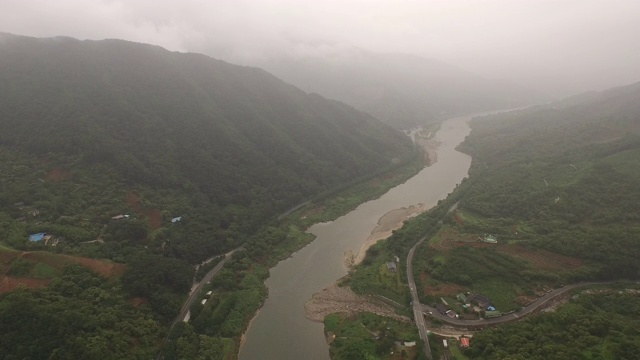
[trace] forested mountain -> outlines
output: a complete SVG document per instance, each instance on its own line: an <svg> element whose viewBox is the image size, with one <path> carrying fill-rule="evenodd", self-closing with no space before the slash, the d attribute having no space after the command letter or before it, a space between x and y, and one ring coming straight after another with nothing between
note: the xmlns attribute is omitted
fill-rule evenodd
<svg viewBox="0 0 640 360"><path fill-rule="evenodd" d="M35 177L6 180L0 202L5 207L17 202L38 203L38 188L49 184L37 184L51 169L61 172L78 185L91 182L96 186L115 185L104 190L141 191L148 188L147 202L154 193L159 202L145 205L162 209L167 217L172 215L207 216L207 221L197 221L201 228L189 234L204 243L226 242L237 243L242 234L278 213L320 191L403 161L413 154L412 145L405 136L375 119L344 104L307 94L260 69L236 66L201 55L170 52L158 47L115 40L80 41L69 38L39 39L3 34L0 38L0 142L5 162L25 160L33 166L26 172ZM60 217L79 215L67 205L60 205L41 215L54 224ZM121 206L110 211L126 211L124 194L118 199ZM96 213L90 206L83 211L97 217L110 215ZM107 199L100 199L101 205L119 203ZM199 258L212 251L198 251Z"/></svg>
<svg viewBox="0 0 640 360"><path fill-rule="evenodd" d="M489 110L512 108L531 104L541 100L542 96L531 90L504 81L485 79L456 67L440 62L411 55L397 54L379 54L355 48L344 50L338 50L325 56L282 57L257 64L284 80L305 90L318 93L326 97L342 101L369 113L398 128L407 128L460 114L466 114Z"/></svg>
<svg viewBox="0 0 640 360"><path fill-rule="evenodd" d="M236 66L201 55L170 52L159 47L116 40L82 41L63 37L40 39L0 33L0 295L0 359L68 359L150 359L164 346L164 359L218 359L234 357L243 330L267 294L262 282L268 275L265 265L308 240L296 226L271 222L283 211L320 193L417 160L419 155L408 137L376 119L345 104L306 93L257 68ZM198 280L222 258L217 258L205 265L200 262L246 243L246 251L237 251L205 291L215 291L206 307L198 300L191 308L194 324L180 322L170 334L172 341L163 342L192 285L195 264L201 264Z"/></svg>
<svg viewBox="0 0 640 360"><path fill-rule="evenodd" d="M500 230L506 238L520 237L524 245L536 247L598 263L590 277L611 278L625 277L636 278L640 273L637 256L640 252L640 193L637 185L640 181L640 83L573 98L546 106L474 120L472 134L463 145L474 157L471 175L475 182L461 202L461 207L479 216L518 226Z"/></svg>

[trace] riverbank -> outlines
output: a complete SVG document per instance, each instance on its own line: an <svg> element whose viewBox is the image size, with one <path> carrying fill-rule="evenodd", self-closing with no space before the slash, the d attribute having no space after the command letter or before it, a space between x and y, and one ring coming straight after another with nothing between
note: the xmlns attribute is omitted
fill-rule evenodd
<svg viewBox="0 0 640 360"><path fill-rule="evenodd" d="M314 294L311 299L306 302L304 307L306 316L309 320L322 323L327 315L334 313L339 313L353 315L362 312L368 312L406 322L412 321L408 317L396 314L395 310L389 305L371 296L356 295L348 286L340 287L335 283Z"/></svg>
<svg viewBox="0 0 640 360"><path fill-rule="evenodd" d="M350 267L357 265L363 261L369 248L377 243L378 241L386 239L392 235L393 231L402 227L405 221L418 215L427 210L427 207L423 204L419 204L414 206L400 208L389 212L379 219L377 225L366 240L362 244L358 252L349 259L349 254L347 254L347 259L345 259L345 264Z"/></svg>

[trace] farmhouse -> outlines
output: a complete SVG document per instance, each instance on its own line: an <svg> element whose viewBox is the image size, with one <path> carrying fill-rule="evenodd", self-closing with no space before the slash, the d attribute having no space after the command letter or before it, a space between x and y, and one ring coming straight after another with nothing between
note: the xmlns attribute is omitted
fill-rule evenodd
<svg viewBox="0 0 640 360"><path fill-rule="evenodd" d="M387 269L390 271L395 272L397 269L396 263L394 262L388 262L387 265Z"/></svg>
<svg viewBox="0 0 640 360"><path fill-rule="evenodd" d="M472 294L467 298L470 303L474 303L478 305L480 308L485 309L489 306L491 305L491 300L487 297L483 295L479 294Z"/></svg>

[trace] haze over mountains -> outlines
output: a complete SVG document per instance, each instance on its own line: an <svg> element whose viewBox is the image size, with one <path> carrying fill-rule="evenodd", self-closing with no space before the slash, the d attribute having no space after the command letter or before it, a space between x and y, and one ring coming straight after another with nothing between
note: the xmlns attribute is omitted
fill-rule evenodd
<svg viewBox="0 0 640 360"><path fill-rule="evenodd" d="M280 57L256 63L280 78L306 91L318 93L326 97L342 101L368 113L398 128L409 128L418 124L423 124L458 115L491 110L513 108L536 103L546 99L544 95L528 88L505 81L486 79L451 65L413 55L401 54L380 54L356 48L338 49L323 55L305 55Z"/></svg>

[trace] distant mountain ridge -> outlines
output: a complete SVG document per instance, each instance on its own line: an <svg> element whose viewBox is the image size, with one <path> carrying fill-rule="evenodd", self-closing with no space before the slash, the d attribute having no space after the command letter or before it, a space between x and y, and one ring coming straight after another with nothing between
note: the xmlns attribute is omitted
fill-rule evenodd
<svg viewBox="0 0 640 360"><path fill-rule="evenodd" d="M451 65L413 55L399 54L378 54L364 50L354 48L349 50L335 52L325 56L284 57L255 64L271 72L280 78L307 91L316 92L326 97L342 101L369 113L398 128L408 128L420 123L431 122L451 116L504 108L513 108L535 103L544 98L540 93L505 81L485 79Z"/></svg>

